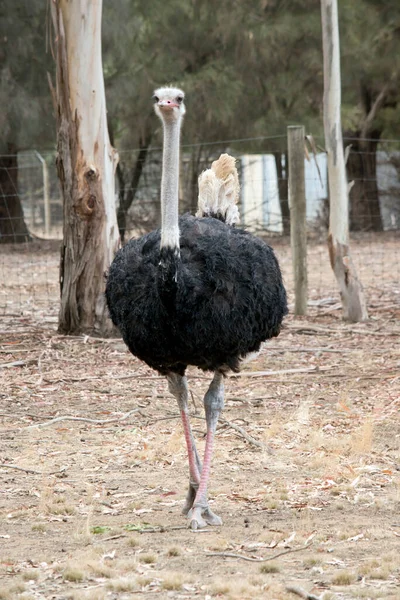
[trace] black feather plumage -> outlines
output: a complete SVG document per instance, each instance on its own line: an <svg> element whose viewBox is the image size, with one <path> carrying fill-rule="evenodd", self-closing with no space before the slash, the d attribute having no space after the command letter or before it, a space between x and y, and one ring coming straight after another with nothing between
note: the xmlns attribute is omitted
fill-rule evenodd
<svg viewBox="0 0 400 600"><path fill-rule="evenodd" d="M183 375L188 365L194 365L204 370L238 370L241 357L259 349L261 342L279 334L282 320L287 311L286 294L277 260L272 249L260 239L239 228L232 227L212 217L198 218L185 215L179 219L180 241L180 256L176 249L160 249L160 230L154 231L138 239L131 240L117 254L110 268L106 288L106 298L113 323L118 327L127 346L134 355L162 374L173 372Z"/></svg>

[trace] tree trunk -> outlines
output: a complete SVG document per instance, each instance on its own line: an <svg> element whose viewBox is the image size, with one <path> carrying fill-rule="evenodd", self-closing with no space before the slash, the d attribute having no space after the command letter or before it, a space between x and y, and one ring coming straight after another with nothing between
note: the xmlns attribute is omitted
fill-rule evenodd
<svg viewBox="0 0 400 600"><path fill-rule="evenodd" d="M343 309L343 318L355 322L361 321L368 318L363 289L350 256L349 241L349 222L348 195L343 146L340 110L341 106L341 88L339 38L337 0L321 0L321 8L323 39L324 77L324 120L325 144L327 152L330 208L328 247L331 265L339 286Z"/></svg>
<svg viewBox="0 0 400 600"><path fill-rule="evenodd" d="M12 145L8 145L8 155L0 155L0 243L22 243L32 240L25 223L23 211L18 192L18 170L17 151L16 147Z"/></svg>
<svg viewBox="0 0 400 600"><path fill-rule="evenodd" d="M57 165L64 201L64 224L60 271L61 303L59 318L59 331L66 334L97 333L104 336L112 331L112 325L107 313L104 295L105 282L104 276L119 245L119 239L115 208L115 196L114 173L118 157L110 143L107 126L104 85L101 58L101 21L102 1L81 0L77 3L66 0L56 0L51 3L55 38L57 73L57 86L58 150Z"/></svg>
<svg viewBox="0 0 400 600"><path fill-rule="evenodd" d="M351 147L349 157L347 163L347 173L349 181L354 182L350 192L350 229L353 231L382 231L382 221L380 211L376 164L376 153L379 140L372 139L370 140L363 140L351 141Z"/></svg>

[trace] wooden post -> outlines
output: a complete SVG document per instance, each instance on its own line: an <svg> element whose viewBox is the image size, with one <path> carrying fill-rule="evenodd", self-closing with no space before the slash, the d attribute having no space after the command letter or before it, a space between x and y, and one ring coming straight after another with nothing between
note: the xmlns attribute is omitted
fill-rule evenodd
<svg viewBox="0 0 400 600"><path fill-rule="evenodd" d="M290 228L294 280L295 298L295 315L305 315L307 312L307 243L306 220L305 174L304 163L304 147L305 131L303 126L288 126L288 133L289 188Z"/></svg>
<svg viewBox="0 0 400 600"><path fill-rule="evenodd" d="M50 195L49 190L49 186L48 167L46 162L39 152L35 150L35 154L42 166L43 197L44 209L45 234L48 238L50 236L51 218Z"/></svg>
<svg viewBox="0 0 400 600"><path fill-rule="evenodd" d="M321 8L323 43L324 73L324 97L323 101L325 142L327 154L330 210L328 246L331 265L339 286L343 310L343 319L355 322L366 320L368 316L363 289L350 255L349 240L349 220L348 191L343 146L341 120L341 85L339 35L337 0L321 0Z"/></svg>

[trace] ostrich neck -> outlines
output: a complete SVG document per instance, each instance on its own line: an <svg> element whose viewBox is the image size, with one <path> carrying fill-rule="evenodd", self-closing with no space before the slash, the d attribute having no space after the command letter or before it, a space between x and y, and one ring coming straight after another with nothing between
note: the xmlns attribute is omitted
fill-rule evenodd
<svg viewBox="0 0 400 600"><path fill-rule="evenodd" d="M179 250L179 228L178 224L179 204L179 151L180 129L180 120L171 122L163 121L164 133L163 156L162 172L161 191L161 247L175 248Z"/></svg>

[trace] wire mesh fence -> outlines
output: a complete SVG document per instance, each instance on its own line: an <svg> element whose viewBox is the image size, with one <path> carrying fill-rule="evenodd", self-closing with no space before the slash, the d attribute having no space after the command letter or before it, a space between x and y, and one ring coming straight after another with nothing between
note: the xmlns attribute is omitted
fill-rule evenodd
<svg viewBox="0 0 400 600"><path fill-rule="evenodd" d="M62 200L57 177L54 152L33 151L0 157L0 314L15 315L30 315L56 322L59 296L58 273L59 261L58 252L63 226ZM352 228L352 255L366 292L381 290L389 304L399 303L400 259L400 153L398 140L381 141L374 151L356 146L352 140L347 141L353 146L349 153L348 174L353 186L350 192L350 220ZM290 213L288 202L288 168L286 135L281 137L223 141L211 144L184 145L182 149L180 188L180 209L182 213L196 211L198 174L225 150L236 156L241 184L241 222L246 228L271 241L280 258L290 296L293 286L289 243ZM319 304L327 310L339 301L337 288L329 263L326 241L329 210L326 153L322 150L304 154L308 233L309 303ZM125 239L142 234L158 226L160 221L161 148L148 148L144 154L140 149L122 152L116 180L117 206L125 206L124 220L126 229Z"/></svg>

